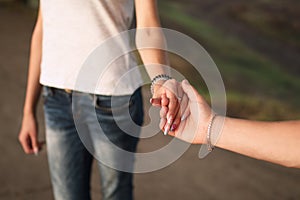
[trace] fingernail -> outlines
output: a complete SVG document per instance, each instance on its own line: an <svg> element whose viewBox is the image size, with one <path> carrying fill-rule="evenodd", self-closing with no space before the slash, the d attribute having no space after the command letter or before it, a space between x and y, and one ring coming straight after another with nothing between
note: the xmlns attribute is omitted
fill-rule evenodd
<svg viewBox="0 0 300 200"><path fill-rule="evenodd" d="M164 135L167 135L169 131L167 127L164 132Z"/></svg>
<svg viewBox="0 0 300 200"><path fill-rule="evenodd" d="M172 121L172 117L167 117L167 123L170 124L171 124Z"/></svg>
<svg viewBox="0 0 300 200"><path fill-rule="evenodd" d="M174 124L171 126L170 132L171 130L172 132L176 130L177 126L178 125Z"/></svg>
<svg viewBox="0 0 300 200"><path fill-rule="evenodd" d="M184 121L186 118L184 114L181 118L181 121Z"/></svg>
<svg viewBox="0 0 300 200"><path fill-rule="evenodd" d="M34 155L37 156L38 156L39 152L39 149L35 147L33 150L34 151Z"/></svg>
<svg viewBox="0 0 300 200"><path fill-rule="evenodd" d="M150 104L154 103L153 102L153 98L150 98Z"/></svg>

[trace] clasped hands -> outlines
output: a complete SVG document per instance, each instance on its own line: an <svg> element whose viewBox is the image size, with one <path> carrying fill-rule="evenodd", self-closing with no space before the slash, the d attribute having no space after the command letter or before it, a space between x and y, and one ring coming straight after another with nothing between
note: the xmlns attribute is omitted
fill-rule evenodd
<svg viewBox="0 0 300 200"><path fill-rule="evenodd" d="M171 79L163 82L157 83L154 87L154 92L153 96L150 100L150 102L153 106L160 107L160 121L159 128L163 131L165 135L169 135L173 136L190 143L197 144L201 144L205 143L205 139L209 122L213 114L213 111L204 99L196 90L193 86L191 86L187 80L178 83L175 79Z"/></svg>

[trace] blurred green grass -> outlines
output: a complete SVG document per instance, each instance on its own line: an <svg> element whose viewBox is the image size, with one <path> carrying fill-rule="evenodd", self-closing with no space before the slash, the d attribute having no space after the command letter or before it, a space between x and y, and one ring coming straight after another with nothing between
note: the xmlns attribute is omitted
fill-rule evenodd
<svg viewBox="0 0 300 200"><path fill-rule="evenodd" d="M275 1L267 0L262 0L258 1L251 1L245 2L241 1L236 3L228 9L228 14L234 19L244 23L249 26L255 29L260 33L289 44L296 47L300 47L300 2L297 0L279 0Z"/></svg>
<svg viewBox="0 0 300 200"><path fill-rule="evenodd" d="M296 75L283 70L278 64L264 55L258 53L244 44L241 40L226 34L216 27L201 19L195 17L186 12L184 8L184 2L181 3L169 1L160 2L161 16L168 23L176 24L177 27L186 34L191 36L206 48L216 63L222 75L227 90L228 114L231 116L263 120L279 120L299 118L300 114L300 80ZM190 79L194 86L208 98L207 90L203 86L202 81L198 81L199 75L196 79L192 70L189 75L185 72L185 76ZM176 59L172 62L177 71L186 71L188 64L184 65L183 62L177 63Z"/></svg>

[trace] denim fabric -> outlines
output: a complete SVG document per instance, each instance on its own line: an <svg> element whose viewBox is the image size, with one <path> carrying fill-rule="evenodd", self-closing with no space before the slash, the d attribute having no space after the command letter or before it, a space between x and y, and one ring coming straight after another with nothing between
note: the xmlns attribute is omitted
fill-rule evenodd
<svg viewBox="0 0 300 200"><path fill-rule="evenodd" d="M104 135L116 146L127 151L135 152L138 141L138 138L125 133L119 126L125 126L131 127L130 121L126 115L128 111L134 123L140 126L143 122L143 108L140 88L131 96L121 96L113 97L114 104L111 103L112 96L93 95L84 93L75 93L81 97L77 104L76 109L72 109L72 94L68 93L63 90L48 87L44 87L43 93L44 99L44 106L46 126L46 138L48 155L48 159L54 195L56 200L90 200L90 178L93 156L101 158L102 157L114 161L117 165L121 164L122 160L115 152L110 150L106 141L101 139ZM133 176L131 173L119 171L109 167L100 162L97 162L100 170L102 195L104 200L128 200L133 199ZM74 115L80 122L79 129L75 126ZM133 135L137 136L141 129L135 127ZM82 137L89 138L87 142L82 143ZM96 113L96 123L91 114L92 112ZM133 167L134 163L132 158L129 164ZM99 124L103 133L98 133Z"/></svg>

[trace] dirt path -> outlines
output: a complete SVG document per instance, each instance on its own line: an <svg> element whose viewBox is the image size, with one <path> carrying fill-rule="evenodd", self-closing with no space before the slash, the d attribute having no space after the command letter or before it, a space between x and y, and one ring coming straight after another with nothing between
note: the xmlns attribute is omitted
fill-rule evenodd
<svg viewBox="0 0 300 200"><path fill-rule="evenodd" d="M199 160L197 156L200 146L192 146L181 158L171 165L159 171L135 176L135 195L138 200L168 199L179 200L183 199L192 200L202 199L207 200L211 199L252 200L263 200L267 199L278 200L293 200L300 199L300 170L289 169L237 155L226 151L217 150L204 160ZM38 157L24 155L17 141L17 136L21 121L22 105L24 98L30 36L34 21L34 16L27 10L19 7L7 8L0 5L0 88L2 92L0 100L0 123L1 129L0 150L1 154L0 165L0 200L48 200L53 199L48 171L46 153L44 149ZM144 152L158 145L164 145L169 142L169 138L158 135L150 139L141 141L139 145L139 151ZM93 199L100 199L100 190L98 173L95 169L92 178L92 189ZM43 116L40 108L37 116L40 122L41 138L43 138ZM145 102L148 102L148 92L145 94ZM147 103L145 108L147 112L149 104Z"/></svg>

